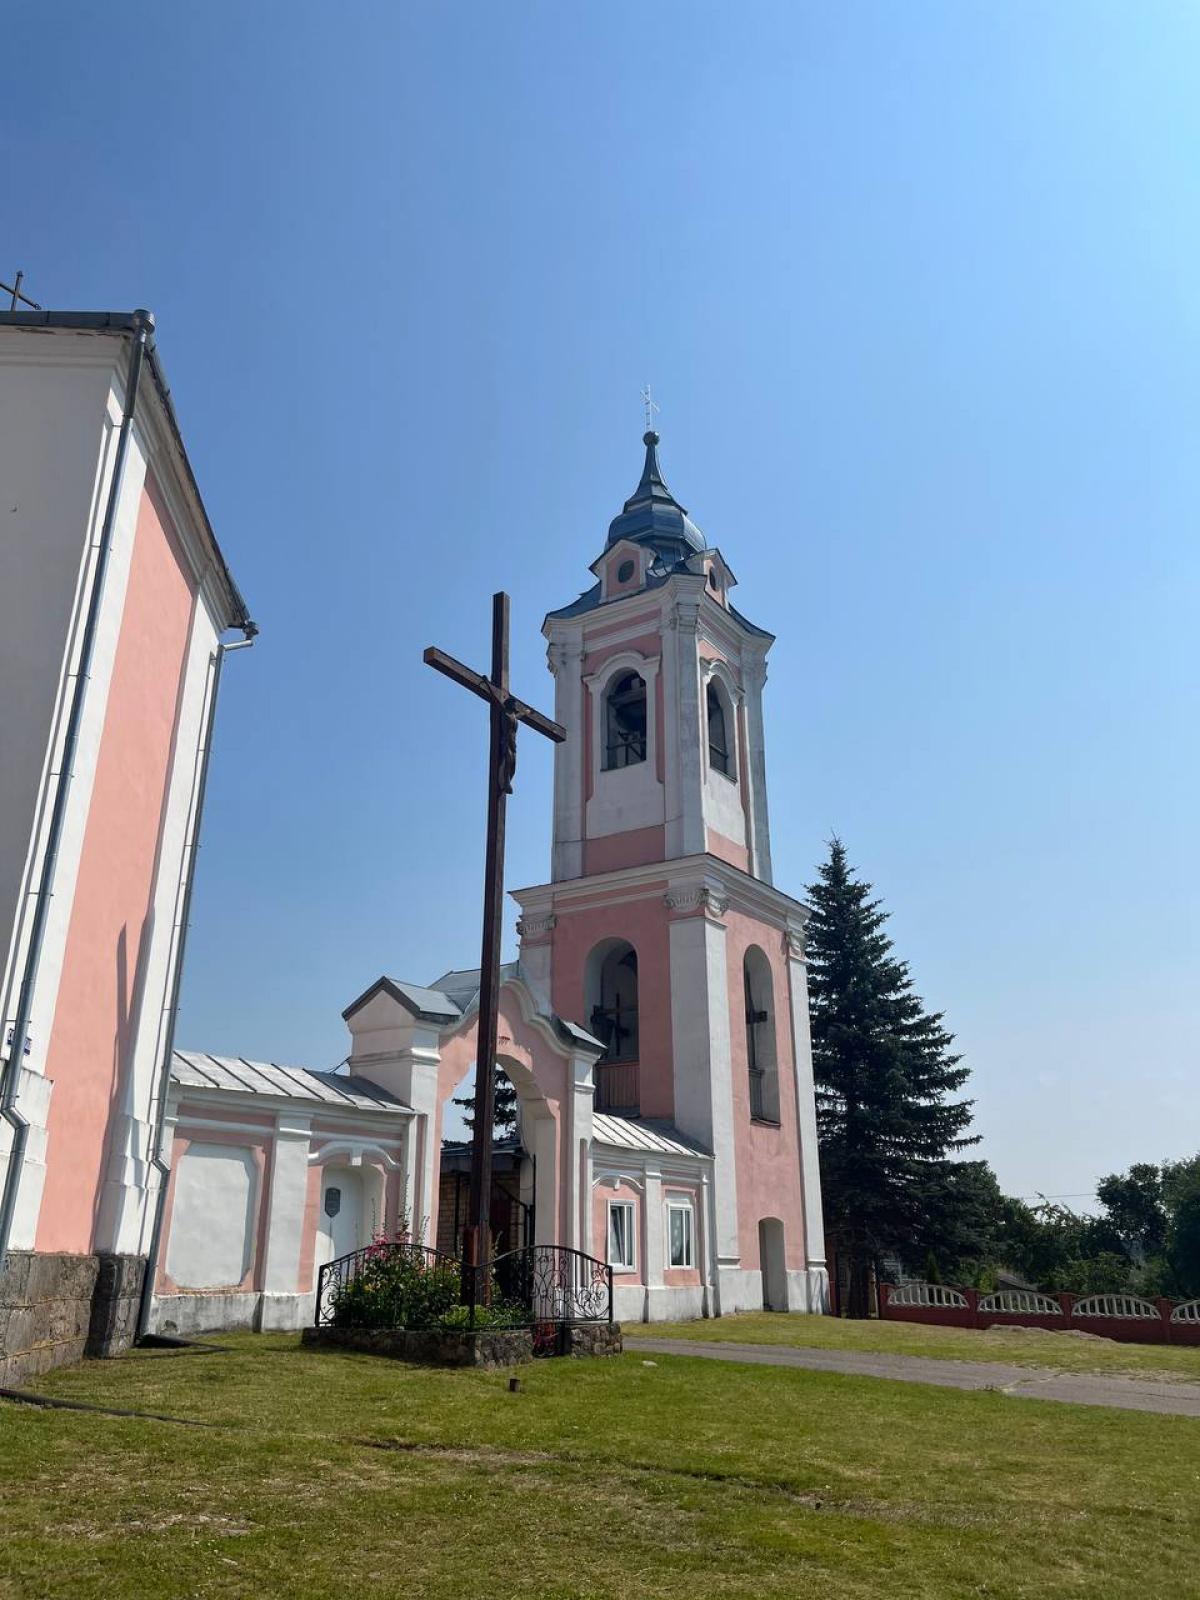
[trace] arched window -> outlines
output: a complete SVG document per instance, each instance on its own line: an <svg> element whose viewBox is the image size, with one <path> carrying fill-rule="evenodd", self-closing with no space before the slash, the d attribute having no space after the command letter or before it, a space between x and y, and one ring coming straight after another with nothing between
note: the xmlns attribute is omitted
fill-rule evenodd
<svg viewBox="0 0 1200 1600"><path fill-rule="evenodd" d="M744 960L744 986L750 1113L753 1120L778 1124L780 1120L773 977L768 959L758 946L747 948Z"/></svg>
<svg viewBox="0 0 1200 1600"><path fill-rule="evenodd" d="M635 671L628 671L618 675L609 685L605 697L605 746L603 766L606 770L625 767L645 761L647 753L647 693L645 680Z"/></svg>
<svg viewBox="0 0 1200 1600"><path fill-rule="evenodd" d="M732 711L722 690L714 680L710 680L707 687L706 701L709 757L710 767L732 779L735 774L732 741L733 720Z"/></svg>
<svg viewBox="0 0 1200 1600"><path fill-rule="evenodd" d="M632 946L622 941L614 941L603 952L593 979L594 1000L590 1017L590 1030L606 1047L604 1062L634 1061L638 1059L638 957Z"/></svg>

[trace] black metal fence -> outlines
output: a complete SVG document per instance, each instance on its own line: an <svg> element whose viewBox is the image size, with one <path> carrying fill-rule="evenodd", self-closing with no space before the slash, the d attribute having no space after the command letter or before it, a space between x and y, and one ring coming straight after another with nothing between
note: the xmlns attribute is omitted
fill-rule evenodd
<svg viewBox="0 0 1200 1600"><path fill-rule="evenodd" d="M613 1322L613 1267L580 1251L561 1246L537 1245L498 1256L492 1264L493 1284L505 1303L520 1307L527 1320L537 1323L573 1324L587 1322Z"/></svg>
<svg viewBox="0 0 1200 1600"><path fill-rule="evenodd" d="M381 1241L323 1264L319 1269L315 1310L315 1326L330 1325L334 1322L339 1301L372 1273L392 1262L405 1262L428 1269L441 1265L459 1269L458 1258L433 1248L403 1241Z"/></svg>
<svg viewBox="0 0 1200 1600"><path fill-rule="evenodd" d="M479 1324L562 1329L572 1324L613 1322L613 1272L611 1266L580 1251L557 1245L533 1245L501 1254L480 1272L475 1299ZM421 1274L444 1279L438 1268L460 1272L459 1259L444 1252L414 1244L384 1241L326 1263L319 1269L315 1313L315 1325L381 1325L367 1314L379 1310L357 1292L370 1283L388 1277L390 1270L413 1266ZM426 1308L440 1303L436 1296L411 1296L409 1302ZM437 1318L412 1322L408 1326L438 1325Z"/></svg>

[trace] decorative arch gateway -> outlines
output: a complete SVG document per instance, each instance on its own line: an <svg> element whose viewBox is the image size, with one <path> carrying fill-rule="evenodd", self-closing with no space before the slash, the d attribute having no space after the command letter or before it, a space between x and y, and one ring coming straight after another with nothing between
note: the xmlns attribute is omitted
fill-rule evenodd
<svg viewBox="0 0 1200 1600"><path fill-rule="evenodd" d="M535 1166L534 1242L591 1251L590 1202L594 1065L604 1046L583 1029L541 1009L520 971L506 970L499 996L498 1061L514 1084L521 1102L524 1139ZM426 988L383 977L344 1013L353 1038L349 1071L381 1084L412 1109L415 1115L405 1158L405 1209L416 1224L424 1223L426 1244L436 1242L444 1107L475 1062L478 1016L472 973L458 973L439 980L446 988Z"/></svg>
<svg viewBox="0 0 1200 1600"><path fill-rule="evenodd" d="M594 1066L604 1047L580 1028L538 1008L528 985L519 977L501 982L497 1061L517 1090L521 1105L523 1140L535 1168L534 1243L559 1244L587 1252L591 1249L590 1218L592 1118L594 1094ZM438 1082L439 1108L438 1151L441 1145L440 1111L476 1060L478 1013L473 1008L440 1036Z"/></svg>

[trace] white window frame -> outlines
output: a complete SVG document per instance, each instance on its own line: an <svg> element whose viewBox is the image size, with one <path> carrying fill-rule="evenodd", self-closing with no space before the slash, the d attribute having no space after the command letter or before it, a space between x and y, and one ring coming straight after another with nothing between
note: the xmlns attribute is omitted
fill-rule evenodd
<svg viewBox="0 0 1200 1600"><path fill-rule="evenodd" d="M666 1231L665 1250L666 1265L668 1270L684 1270L696 1267L695 1207L691 1198L676 1198L666 1201L665 1216ZM686 1219L684 1230L685 1260L678 1262L672 1260L671 1215L675 1210L684 1214Z"/></svg>
<svg viewBox="0 0 1200 1600"><path fill-rule="evenodd" d="M607 1259L614 1272L636 1272L637 1257L636 1234L636 1209L633 1201L621 1199L608 1201L607 1230ZM613 1254L612 1213L618 1209L624 1209L628 1214L627 1242L630 1259L626 1261L615 1260Z"/></svg>

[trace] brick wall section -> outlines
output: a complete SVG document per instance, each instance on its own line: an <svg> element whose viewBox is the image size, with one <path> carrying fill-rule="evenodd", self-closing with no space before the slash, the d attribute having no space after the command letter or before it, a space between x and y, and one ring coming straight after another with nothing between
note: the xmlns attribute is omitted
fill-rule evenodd
<svg viewBox="0 0 1200 1600"><path fill-rule="evenodd" d="M10 1252L0 1279L0 1384L13 1387L25 1384L53 1368L79 1361L86 1354L109 1356L129 1347L135 1331L144 1259L139 1257L83 1255L60 1253Z"/></svg>

